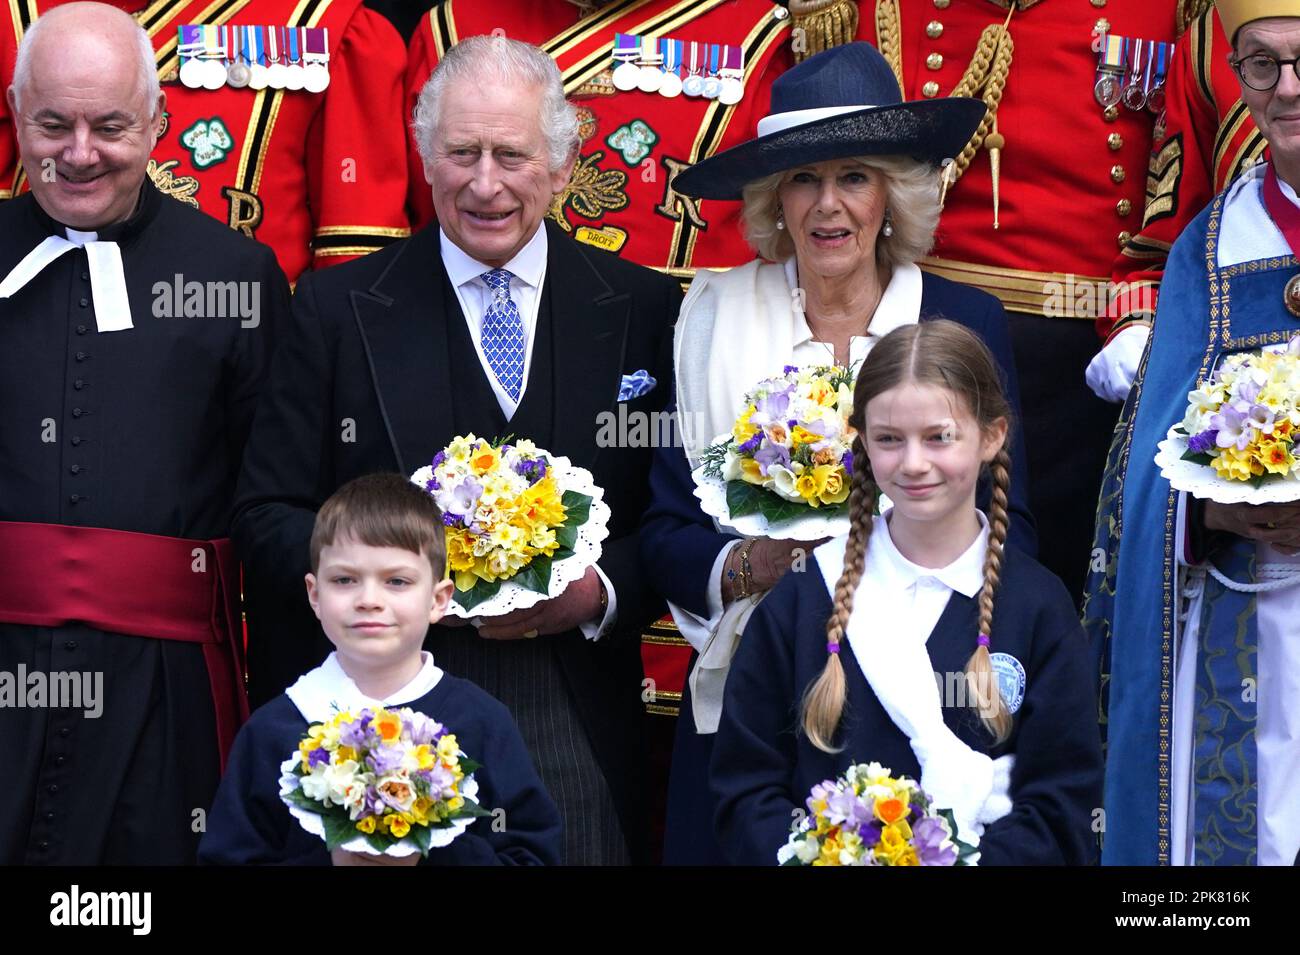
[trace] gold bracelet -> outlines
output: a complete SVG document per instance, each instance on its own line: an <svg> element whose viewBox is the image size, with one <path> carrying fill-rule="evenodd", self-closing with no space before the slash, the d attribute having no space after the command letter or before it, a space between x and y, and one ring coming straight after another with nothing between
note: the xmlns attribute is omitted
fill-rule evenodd
<svg viewBox="0 0 1300 955"><path fill-rule="evenodd" d="M747 538L739 549L739 555L741 567L740 578L740 591L736 596L743 597L750 597L754 592L753 584L752 567L750 560L750 553L758 538Z"/></svg>

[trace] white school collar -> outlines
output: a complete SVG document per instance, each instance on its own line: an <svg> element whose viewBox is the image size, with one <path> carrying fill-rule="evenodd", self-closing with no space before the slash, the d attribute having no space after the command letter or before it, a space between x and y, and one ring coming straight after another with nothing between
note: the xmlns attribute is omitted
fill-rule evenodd
<svg viewBox="0 0 1300 955"><path fill-rule="evenodd" d="M286 690L286 694L309 724L328 721L338 710L401 706L427 695L442 679L445 672L435 665L432 654L422 650L422 667L415 677L403 687L382 700L375 700L362 693L338 662L336 653L332 652L321 665L305 674Z"/></svg>

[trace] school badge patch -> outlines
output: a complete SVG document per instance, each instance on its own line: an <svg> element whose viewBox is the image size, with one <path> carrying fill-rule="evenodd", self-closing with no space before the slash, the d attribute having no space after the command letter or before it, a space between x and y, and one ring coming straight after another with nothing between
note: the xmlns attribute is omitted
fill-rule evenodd
<svg viewBox="0 0 1300 955"><path fill-rule="evenodd" d="M1010 713L1013 714L1018 711L1023 701L1026 683L1026 673L1024 667L1016 657L1006 653L998 652L990 655L991 664L1000 691Z"/></svg>
<svg viewBox="0 0 1300 955"><path fill-rule="evenodd" d="M615 130L605 141L612 149L619 153L626 164L631 167L635 167L648 156L652 148L659 140L658 135L643 121L638 119Z"/></svg>
<svg viewBox="0 0 1300 955"><path fill-rule="evenodd" d="M233 138L219 117L215 117L207 120L199 120L183 132L179 140L190 153L192 165L197 169L204 169L224 161L235 146Z"/></svg>

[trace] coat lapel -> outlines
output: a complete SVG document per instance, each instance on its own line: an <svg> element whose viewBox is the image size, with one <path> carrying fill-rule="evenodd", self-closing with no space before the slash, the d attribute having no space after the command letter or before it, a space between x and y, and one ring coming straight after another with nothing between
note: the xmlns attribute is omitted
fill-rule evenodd
<svg viewBox="0 0 1300 955"><path fill-rule="evenodd" d="M616 292L583 253L578 243L548 221L548 267L545 283L553 325L555 400L553 433L575 464L591 468L600 451L596 439L599 429L598 414L616 408L623 367L631 302L629 294Z"/></svg>
<svg viewBox="0 0 1300 955"><path fill-rule="evenodd" d="M399 470L407 475L428 462L453 434L452 396L444 322L464 319L443 267L438 246L438 229L435 224L414 235L369 289L352 291L351 300L382 416Z"/></svg>

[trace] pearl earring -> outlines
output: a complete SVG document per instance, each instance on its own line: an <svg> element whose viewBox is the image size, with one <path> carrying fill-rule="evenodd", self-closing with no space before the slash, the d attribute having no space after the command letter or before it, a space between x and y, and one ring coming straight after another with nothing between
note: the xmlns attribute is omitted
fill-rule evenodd
<svg viewBox="0 0 1300 955"><path fill-rule="evenodd" d="M884 222L881 230L884 237L887 238L892 237L894 230L892 223L892 217L890 212L886 210L884 218Z"/></svg>
<svg viewBox="0 0 1300 955"><path fill-rule="evenodd" d="M776 228L779 230L785 230L785 224L782 211L778 211L776 221Z"/></svg>

